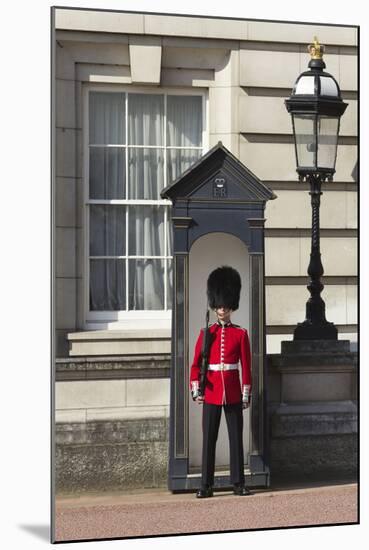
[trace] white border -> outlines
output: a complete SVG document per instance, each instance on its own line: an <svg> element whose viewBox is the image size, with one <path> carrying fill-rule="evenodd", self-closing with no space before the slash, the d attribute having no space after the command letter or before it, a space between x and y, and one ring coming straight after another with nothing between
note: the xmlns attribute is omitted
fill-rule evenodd
<svg viewBox="0 0 369 550"><path fill-rule="evenodd" d="M26 548L30 550L48 547L47 536L50 513L49 481L50 463L50 387L49 383L50 363L50 153L50 8L54 3L47 0L32 2L19 0L3 4L2 12L4 24L1 35L3 49L2 70L6 77L3 94L2 134L6 140L6 154L2 168L2 186L3 209L1 218L2 252L7 261L1 272L3 318L5 322L5 335L3 353L2 406L6 420L3 425L4 450L1 454L2 494L5 515L1 535L3 546L8 549ZM183 13L297 21L361 24L361 171L363 184L361 190L361 308L362 360L361 385L362 525L354 526L302 529L128 540L69 543L68 549L168 550L174 545L179 550L207 544L214 546L252 547L259 549L308 550L334 546L334 550L362 549L369 530L369 483L366 465L369 461L368 442L368 401L369 373L366 364L369 352L369 341L365 336L368 325L369 298L367 282L369 278L367 243L369 218L367 211L369 201L368 108L369 26L365 1L353 0L349 3L326 0L318 5L294 0L260 0L254 3L229 0L225 3L203 0L188 0L184 3L175 0L113 0L59 0L58 5L175 13ZM21 135L26 146L21 148L8 145L19 141L20 125L15 122L15 112L22 123ZM18 329L26 307L32 314L32 323L22 322L22 330ZM13 205L15 189L22 198L17 204L16 217ZM23 230L9 231L22 222ZM28 354L16 354L20 346Z"/></svg>

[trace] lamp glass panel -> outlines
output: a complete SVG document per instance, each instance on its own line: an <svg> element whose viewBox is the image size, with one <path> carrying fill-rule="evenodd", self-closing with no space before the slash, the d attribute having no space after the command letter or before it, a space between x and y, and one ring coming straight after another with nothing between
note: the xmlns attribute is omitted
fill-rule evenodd
<svg viewBox="0 0 369 550"><path fill-rule="evenodd" d="M339 117L318 116L318 123L317 127L318 135L318 155L317 164L319 168L325 168L334 169L335 167L338 137L339 125Z"/></svg>
<svg viewBox="0 0 369 550"><path fill-rule="evenodd" d="M310 76L303 76L299 78L295 86L294 96L295 95L314 95L315 91L315 79L314 75Z"/></svg>
<svg viewBox="0 0 369 550"><path fill-rule="evenodd" d="M325 96L331 96L338 97L339 94L336 82L330 77L325 77L321 76L320 79L320 95Z"/></svg>
<svg viewBox="0 0 369 550"><path fill-rule="evenodd" d="M298 115L293 115L295 140L296 145L297 165L299 167L309 167L313 168L316 167L316 138L314 130L315 122L315 115Z"/></svg>

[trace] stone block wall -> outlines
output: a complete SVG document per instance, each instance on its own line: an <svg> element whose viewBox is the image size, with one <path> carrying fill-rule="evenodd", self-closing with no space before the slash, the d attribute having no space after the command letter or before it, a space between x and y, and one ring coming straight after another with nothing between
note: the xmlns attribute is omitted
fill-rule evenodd
<svg viewBox="0 0 369 550"><path fill-rule="evenodd" d="M56 420L54 432L55 472L55 486L57 495L88 492L123 491L134 489L167 487L169 432L169 373L170 357L133 360L114 358L104 358L59 360L56 365ZM357 408L356 353L346 353L338 357L317 358L315 366L310 357L297 364L296 360L280 355L268 356L268 419L271 479L298 477L303 480L318 478L324 480L357 476Z"/></svg>
<svg viewBox="0 0 369 550"><path fill-rule="evenodd" d="M357 475L358 456L357 451L358 436L357 397L357 353L348 351L350 342L338 342L342 349L346 346L346 351L324 351L323 344L329 346L330 342L301 342L295 341L282 344L282 354L268 355L268 395L270 454L270 465L272 474L278 478L289 477L296 477L307 480L311 478L329 479L342 477L351 478ZM285 344L304 347L299 353L286 351ZM313 352L320 344L321 349Z"/></svg>
<svg viewBox="0 0 369 550"><path fill-rule="evenodd" d="M346 479L355 480L358 474L357 467L358 460L357 433L346 434L313 436L299 436L291 438L276 438L271 440L271 475L275 474L273 479L298 479L302 481L318 480L323 481Z"/></svg>
<svg viewBox="0 0 369 550"><path fill-rule="evenodd" d="M266 209L265 249L267 352L278 354L282 340L292 339L293 326L304 318L311 219L310 199L307 186L297 182L291 122L284 104L298 75L306 69L309 58L306 48L316 34L326 48L326 69L338 79L343 99L350 104L342 120L334 182L324 184L321 205L321 250L325 272L323 297L327 306L327 319L338 325L340 339L356 340L357 312L357 57L358 37L357 28L241 20L219 19L55 8L54 77L55 113L55 175L54 188L55 210L55 346L58 359L56 366L56 485L59 492L70 491L166 485L167 437L169 402L169 317L160 326L168 335L143 347L142 340L159 325L155 318L130 328L126 323L123 330L135 328L142 332L137 338L139 353L146 354L145 360L131 357L122 333L111 324L92 337L86 319L85 303L84 180L85 144L83 135L86 92L91 86L127 89L131 86L206 91L207 148L220 141L276 193L277 200L268 202ZM272 472L298 471L302 464L308 473L320 468L337 472L345 468L350 472L355 465L355 413L346 402L329 411L324 407L318 412L320 431L309 433L309 423L318 420L310 410L280 414L281 397L278 392L290 382L280 380L280 374L270 366L270 395ZM142 58L150 71L142 73ZM67 360L70 351L81 358ZM315 465L304 458L315 455ZM355 401L355 396L338 400Z"/></svg>
<svg viewBox="0 0 369 550"><path fill-rule="evenodd" d="M293 323L302 320L304 303L308 297L306 271L309 258L311 211L307 185L297 182L291 122L284 104L298 75L306 69L309 59L306 47L316 34L326 48L325 59L328 70L338 79L343 99L350 104L342 119L337 159L337 169L333 183L324 184L321 205L321 239L327 318L336 322L341 337L356 340L357 310L356 286L357 282L357 53L358 40L356 28L254 21L201 18L180 16L75 10L55 8L55 20L56 178L55 182L56 262L56 338L57 356L68 355L67 334L87 330L85 304L83 192L83 165L85 157L83 134L86 91L93 85L128 89L133 86L188 90L205 90L207 94L207 148L214 146L219 140L265 183L272 188L278 198L268 202L266 209L265 253L267 334L268 353L279 353L281 340L290 339ZM150 71L142 74L142 58ZM170 322L168 318L162 326L169 330ZM146 322L144 330L150 329L150 322ZM116 354L113 341L111 355ZM151 327L158 326L154 319Z"/></svg>
<svg viewBox="0 0 369 550"><path fill-rule="evenodd" d="M98 421L92 421L80 423L56 423L56 494L81 493L92 490L100 492L160 487L167 485L168 443L169 420L167 417L155 418L147 418Z"/></svg>
<svg viewBox="0 0 369 550"><path fill-rule="evenodd" d="M77 494L90 491L128 490L134 488L166 487L167 480L169 417L169 374L170 356L101 357L62 359L56 360L55 371L56 384L55 398L54 453L55 489L57 494Z"/></svg>

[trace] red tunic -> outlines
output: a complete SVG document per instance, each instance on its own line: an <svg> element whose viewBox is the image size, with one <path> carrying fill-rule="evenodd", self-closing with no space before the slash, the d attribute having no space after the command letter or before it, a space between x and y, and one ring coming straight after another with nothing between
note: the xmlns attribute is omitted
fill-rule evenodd
<svg viewBox="0 0 369 550"><path fill-rule="evenodd" d="M209 365L236 364L241 362L242 383L242 387L248 386L249 393L251 394L251 357L249 339L247 330L229 323L223 327L218 323L215 323L209 327L210 335ZM208 369L206 379L204 399L206 403L222 405L240 402L242 397L239 373L239 369L225 370L212 370ZM203 328L198 337L195 348L194 357L190 373L190 389L192 386L192 382L200 381L200 371L202 356L201 356L203 333Z"/></svg>

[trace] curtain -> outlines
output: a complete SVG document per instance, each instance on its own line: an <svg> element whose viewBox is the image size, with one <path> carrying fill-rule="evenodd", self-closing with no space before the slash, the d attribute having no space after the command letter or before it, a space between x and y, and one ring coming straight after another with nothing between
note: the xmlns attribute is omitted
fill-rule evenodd
<svg viewBox="0 0 369 550"><path fill-rule="evenodd" d="M90 176L90 199L126 199L125 166L125 150L121 148L94 147L90 149L90 166L89 170Z"/></svg>
<svg viewBox="0 0 369 550"><path fill-rule="evenodd" d="M114 145L125 145L125 94L121 93L102 92L91 92L89 106L89 141L90 145L89 168L89 199L126 199L125 164L125 149L121 147L110 147ZM126 309L126 275L125 260L111 258L107 259L99 258L90 260L90 310L119 310ZM91 205L89 209L90 221L90 256L116 256L125 254L125 207L110 205Z"/></svg>
<svg viewBox="0 0 369 550"><path fill-rule="evenodd" d="M129 310L160 310L164 309L164 260L158 259L131 259L129 262Z"/></svg>
<svg viewBox="0 0 369 550"><path fill-rule="evenodd" d="M117 311L126 309L126 267L125 269L126 260L122 259L90 259L90 309L93 311Z"/></svg>
<svg viewBox="0 0 369 550"><path fill-rule="evenodd" d="M147 310L164 308L164 259L129 259L129 309ZM164 208L159 206L131 206L129 210L129 255L140 256L165 256L164 237Z"/></svg>
<svg viewBox="0 0 369 550"><path fill-rule="evenodd" d="M202 96L191 96L167 95L167 143L168 147L183 147L187 149L173 149L169 148L167 151L167 184L169 184L177 178L195 162L199 159L202 154L202 149L190 149L190 147L202 147L203 120L202 113ZM167 262L167 305L168 309L172 309L173 266L173 262L170 258ZM172 256L173 244L172 224L170 215L171 209L168 207L167 230L167 252L168 256Z"/></svg>
<svg viewBox="0 0 369 550"><path fill-rule="evenodd" d="M128 161L129 171L128 176L129 186L129 199L143 199L160 200L160 193L163 188L164 176L164 153L162 149L135 149L130 148L128 151Z"/></svg>
<svg viewBox="0 0 369 550"><path fill-rule="evenodd" d="M115 144L125 144L125 94L113 92L90 92L89 101L89 143L98 145Z"/></svg>
<svg viewBox="0 0 369 550"><path fill-rule="evenodd" d="M108 259L99 258L90 260L90 310L126 310L126 269L125 264L126 260L110 258ZM126 234L125 206L117 205L90 205L90 256L125 256Z"/></svg>
<svg viewBox="0 0 369 550"><path fill-rule="evenodd" d="M153 146L164 145L164 96L155 94L128 94L128 141L129 145L151 145Z"/></svg>
<svg viewBox="0 0 369 550"><path fill-rule="evenodd" d="M187 149L168 149L168 155L167 174L168 184L172 182L177 178L195 162L201 157L201 150L188 149L189 147L200 147L202 144L202 133L203 129L202 118L202 96L167 96L167 146L184 147Z"/></svg>
<svg viewBox="0 0 369 550"><path fill-rule="evenodd" d="M164 95L154 94L128 94L128 145L139 145L164 146ZM164 306L164 260L158 259L129 259L129 309L138 310L162 310ZM149 206L129 206L129 255L148 256L165 256L164 243L164 220L163 207ZM160 199L160 192L163 188L164 178L164 154L163 149L129 148L129 199Z"/></svg>
<svg viewBox="0 0 369 550"><path fill-rule="evenodd" d="M202 96L172 96L168 95L167 100L167 142L168 146L188 147L200 147L202 139Z"/></svg>
<svg viewBox="0 0 369 550"><path fill-rule="evenodd" d="M125 144L125 94L93 92L90 96L90 113L89 132L90 148L90 199L113 199L158 200L164 185L164 170L167 170L167 185L199 158L202 151L190 148L202 146L202 97L167 96L167 164L165 168L164 139L164 94L128 94L128 148L116 146ZM165 305L165 287L167 291L167 307L171 309L172 279L172 259L150 258L150 256L170 256L172 252L172 232L169 207L166 231L167 238L165 243L164 233L164 206L144 205L90 205L90 256L100 256L90 259L90 306L92 310L162 310ZM128 216L128 250L126 250L126 212ZM142 258L116 258L116 256L145 256ZM128 171L126 175L126 158L128 154ZM128 284L128 305L125 299ZM184 149L170 149L177 146ZM128 270L128 282L125 276Z"/></svg>

